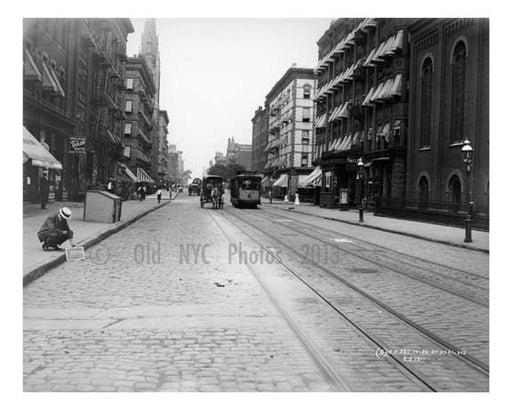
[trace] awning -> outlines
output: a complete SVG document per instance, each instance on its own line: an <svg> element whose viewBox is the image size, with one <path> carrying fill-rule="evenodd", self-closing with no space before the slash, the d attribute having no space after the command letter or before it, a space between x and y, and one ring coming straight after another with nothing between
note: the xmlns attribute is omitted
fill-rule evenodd
<svg viewBox="0 0 512 410"><path fill-rule="evenodd" d="M402 74L397 74L397 75L394 80L393 84L391 88L390 95L393 96L401 96L402 84Z"/></svg>
<svg viewBox="0 0 512 410"><path fill-rule="evenodd" d="M137 180L140 182L145 182L154 183L154 181L142 168L138 167L137 168Z"/></svg>
<svg viewBox="0 0 512 410"><path fill-rule="evenodd" d="M391 56L395 53L394 52L392 49L394 43L395 43L396 38L394 35L390 37L387 40L383 50L382 49L381 55L387 57Z"/></svg>
<svg viewBox="0 0 512 410"><path fill-rule="evenodd" d="M402 49L403 47L403 30L399 30L395 37L395 39L391 47L391 49L394 53L395 52L399 49Z"/></svg>
<svg viewBox="0 0 512 410"><path fill-rule="evenodd" d="M30 159L32 160L32 165L40 167L56 169L62 169L62 165L27 129L23 126L23 161L24 163Z"/></svg>
<svg viewBox="0 0 512 410"><path fill-rule="evenodd" d="M268 176L265 176L261 181L261 186L264 187L269 186L270 180Z"/></svg>
<svg viewBox="0 0 512 410"><path fill-rule="evenodd" d="M381 58L381 54L384 49L385 45L386 45L386 41L383 41L380 45L376 52L374 54L371 59L371 62L375 63L376 62L381 62L385 61Z"/></svg>
<svg viewBox="0 0 512 410"><path fill-rule="evenodd" d="M326 112L319 117L319 118L316 124L315 123L315 128L324 128L326 124Z"/></svg>
<svg viewBox="0 0 512 410"><path fill-rule="evenodd" d="M49 91L64 97L64 92L59 82L55 73L54 73L52 68L47 66L47 65L44 61L43 63L42 86L44 90Z"/></svg>
<svg viewBox="0 0 512 410"><path fill-rule="evenodd" d="M373 94L375 90L375 88L373 87L371 87L370 91L369 91L364 100L362 104L364 106L371 106L371 104L370 102L372 98Z"/></svg>
<svg viewBox="0 0 512 410"><path fill-rule="evenodd" d="M342 146L343 141L343 137L342 139L341 137L337 139L334 148L335 151L340 151L341 146Z"/></svg>
<svg viewBox="0 0 512 410"><path fill-rule="evenodd" d="M138 182L138 180L134 173L126 166L127 165L120 162L118 162L118 166L122 169L123 169L124 173L134 182Z"/></svg>
<svg viewBox="0 0 512 410"><path fill-rule="evenodd" d="M272 186L275 187L283 187L287 188L288 186L288 178L289 178L288 174L281 174L280 176Z"/></svg>
<svg viewBox="0 0 512 410"><path fill-rule="evenodd" d="M308 185L312 185L314 180L318 178L318 176L321 176L322 172L321 168L320 166L316 166L314 170L307 176L307 178L299 184L301 187L305 187Z"/></svg>
<svg viewBox="0 0 512 410"><path fill-rule="evenodd" d="M35 63L31 55L27 49L25 49L25 54L24 75L24 79L28 81L41 81L42 77L40 72Z"/></svg>
<svg viewBox="0 0 512 410"><path fill-rule="evenodd" d="M337 118L341 119L342 118L348 118L348 113L349 115L348 108L348 102L345 102L345 103L341 109L339 111L337 115Z"/></svg>
<svg viewBox="0 0 512 410"><path fill-rule="evenodd" d="M390 92L393 85L394 79L388 79L384 84L384 85L381 91L378 96L375 97L375 99L380 100L386 100L391 98L392 97Z"/></svg>
<svg viewBox="0 0 512 410"><path fill-rule="evenodd" d="M381 93L384 86L384 84L382 81L378 86L377 88L371 97L370 96L369 102L375 102L378 97Z"/></svg>
<svg viewBox="0 0 512 410"><path fill-rule="evenodd" d="M376 52L376 50L374 47L371 51L363 64L363 66L368 67L373 67L372 59L374 56Z"/></svg>

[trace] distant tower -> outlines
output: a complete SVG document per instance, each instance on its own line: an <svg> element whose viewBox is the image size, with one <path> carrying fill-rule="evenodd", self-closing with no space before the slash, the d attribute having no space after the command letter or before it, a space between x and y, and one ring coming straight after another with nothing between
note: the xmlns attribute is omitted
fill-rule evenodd
<svg viewBox="0 0 512 410"><path fill-rule="evenodd" d="M156 22L154 18L145 19L145 24L143 33L141 37L141 46L139 56L145 60L151 72L156 89L154 96L153 107L153 122L158 128L159 120L159 109L160 87L160 66L159 43L158 37L156 31ZM151 154L151 173L153 177L157 177L160 166L160 153L164 145L163 140L167 137L160 134L159 129L151 134L152 145Z"/></svg>
<svg viewBox="0 0 512 410"><path fill-rule="evenodd" d="M143 33L141 37L141 47L139 56L144 58L152 72L157 92L155 94L155 108L159 109L160 83L160 65L159 44L158 37L156 33L156 22L154 18L145 19L145 24Z"/></svg>

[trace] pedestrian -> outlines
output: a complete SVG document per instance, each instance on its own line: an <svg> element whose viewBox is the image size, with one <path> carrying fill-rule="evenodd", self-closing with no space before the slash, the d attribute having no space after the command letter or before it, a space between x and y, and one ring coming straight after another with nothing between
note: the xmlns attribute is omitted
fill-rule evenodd
<svg viewBox="0 0 512 410"><path fill-rule="evenodd" d="M162 192L163 191L159 188L156 193L157 195L157 199L159 205L161 201Z"/></svg>
<svg viewBox="0 0 512 410"><path fill-rule="evenodd" d="M137 189L137 193L138 195L139 201L142 201L143 199L142 185L141 187L140 185Z"/></svg>
<svg viewBox="0 0 512 410"><path fill-rule="evenodd" d="M73 232L70 228L68 222L71 216L71 211L68 207L63 207L56 213L47 217L37 234L37 236L42 245L43 250L47 251L51 248L58 250L62 249L58 246L68 240L71 246L74 247L73 238Z"/></svg>
<svg viewBox="0 0 512 410"><path fill-rule="evenodd" d="M46 209L46 204L48 203L49 189L49 183L45 175L43 175L40 181L40 195L41 209Z"/></svg>
<svg viewBox="0 0 512 410"><path fill-rule="evenodd" d="M270 186L269 189L268 193L270 204L272 204L272 189Z"/></svg>
<svg viewBox="0 0 512 410"><path fill-rule="evenodd" d="M109 180L107 186L107 191L111 193L113 193L113 185L112 180Z"/></svg>
<svg viewBox="0 0 512 410"><path fill-rule="evenodd" d="M146 187L144 184L142 187L142 195L144 201L146 198Z"/></svg>

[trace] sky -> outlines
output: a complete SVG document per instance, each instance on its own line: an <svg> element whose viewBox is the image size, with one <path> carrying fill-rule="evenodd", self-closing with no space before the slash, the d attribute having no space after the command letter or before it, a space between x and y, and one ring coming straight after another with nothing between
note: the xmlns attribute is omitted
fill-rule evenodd
<svg viewBox="0 0 512 410"><path fill-rule="evenodd" d="M228 138L234 137L236 142L250 144L252 140L252 119L256 110L265 103L265 97L290 66L295 63L299 67L314 68L318 60L318 40L329 27L331 18L270 18L260 19L238 18L197 18L157 19L156 26L159 42L161 70L160 90L160 109L167 110L170 119L168 141L182 151L186 169L191 169L193 177L200 176L217 151L226 152ZM135 31L128 36L127 53L129 57L139 53L145 18L131 18Z"/></svg>

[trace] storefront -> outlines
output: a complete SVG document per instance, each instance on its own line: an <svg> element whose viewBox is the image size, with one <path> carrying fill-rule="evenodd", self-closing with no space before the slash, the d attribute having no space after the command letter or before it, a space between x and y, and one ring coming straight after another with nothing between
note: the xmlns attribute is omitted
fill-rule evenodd
<svg viewBox="0 0 512 410"><path fill-rule="evenodd" d="M49 152L47 147L40 142L23 126L23 200L29 202L39 202L41 197L41 188L45 189L45 185L48 184L48 200L53 201L61 198L56 198L56 192L58 192L61 185L61 174L62 166L60 162Z"/></svg>

